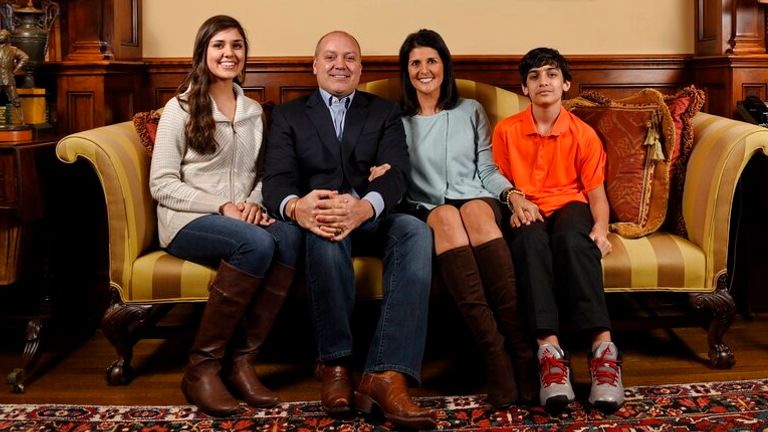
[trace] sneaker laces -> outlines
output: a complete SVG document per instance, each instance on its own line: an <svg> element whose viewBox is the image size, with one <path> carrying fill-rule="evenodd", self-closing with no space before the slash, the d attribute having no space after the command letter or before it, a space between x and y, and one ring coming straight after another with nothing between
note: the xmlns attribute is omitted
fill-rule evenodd
<svg viewBox="0 0 768 432"><path fill-rule="evenodd" d="M610 385L616 387L618 384L620 370L621 360L616 359L606 358L606 355L611 353L610 347L602 352L600 356L594 357L590 360L590 371L597 385Z"/></svg>
<svg viewBox="0 0 768 432"><path fill-rule="evenodd" d="M546 352L540 361L541 364L540 371L543 387L548 387L553 384L565 384L568 377L568 360L561 358L557 358L549 352Z"/></svg>

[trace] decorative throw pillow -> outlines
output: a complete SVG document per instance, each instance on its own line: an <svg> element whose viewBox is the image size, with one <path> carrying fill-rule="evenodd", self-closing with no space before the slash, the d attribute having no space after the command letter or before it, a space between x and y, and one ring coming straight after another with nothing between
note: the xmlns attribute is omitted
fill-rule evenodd
<svg viewBox="0 0 768 432"><path fill-rule="evenodd" d="M133 123L141 142L147 153L147 154L151 156L153 150L158 124L161 116L159 111L137 112L133 118Z"/></svg>
<svg viewBox="0 0 768 432"><path fill-rule="evenodd" d="M673 95L667 95L663 98L671 113L676 130L675 145L671 154L670 169L670 188L669 203L666 220L663 226L665 231L682 236L687 238L687 233L682 213L682 200L687 162L693 147L693 132L692 119L699 111L705 102L705 92L690 86L682 89Z"/></svg>
<svg viewBox="0 0 768 432"><path fill-rule="evenodd" d="M655 232L665 220L669 194L669 167L670 157L675 140L675 130L672 118L661 93L652 89L645 89L621 100L611 100L595 92L587 92L574 99L565 101L565 106L594 129L602 141L607 154L605 186L611 210L611 230L627 238L636 238Z"/></svg>

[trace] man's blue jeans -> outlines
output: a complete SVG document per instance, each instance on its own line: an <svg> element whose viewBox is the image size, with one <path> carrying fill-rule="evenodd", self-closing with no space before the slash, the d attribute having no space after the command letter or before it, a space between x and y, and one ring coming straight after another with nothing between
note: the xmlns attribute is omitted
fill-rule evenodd
<svg viewBox="0 0 768 432"><path fill-rule="evenodd" d="M391 370L399 371L419 383L426 337L429 294L431 285L432 257L432 233L427 225L415 217L405 214L391 214L362 225L341 242L331 242L310 233L306 233L306 279L320 361L326 362L351 356L353 349L351 318L355 300L355 279L352 261L353 243L356 250L361 246L383 258L383 296L379 320L369 348L364 372L369 373Z"/></svg>
<svg viewBox="0 0 768 432"><path fill-rule="evenodd" d="M266 227L252 224L221 215L206 215L191 222L180 230L166 249L172 255L198 263L218 268L221 259L238 269L257 277L264 277L273 261L295 268L297 263L302 243L302 231L294 225L280 221Z"/></svg>

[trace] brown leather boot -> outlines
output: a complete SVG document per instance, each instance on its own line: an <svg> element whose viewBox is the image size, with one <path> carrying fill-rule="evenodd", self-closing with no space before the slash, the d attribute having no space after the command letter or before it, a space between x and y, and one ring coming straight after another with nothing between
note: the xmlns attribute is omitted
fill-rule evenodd
<svg viewBox="0 0 768 432"><path fill-rule="evenodd" d="M315 368L315 374L317 378L321 380L321 406L326 413L331 414L340 414L349 412L351 408L353 390L352 385L352 374L349 367L341 363L327 364L318 361Z"/></svg>
<svg viewBox="0 0 768 432"><path fill-rule="evenodd" d="M249 405L253 407L267 407L276 405L279 401L278 395L263 385L254 371L255 360L259 350L268 335L291 286L295 272L295 268L279 263L275 263L264 280L261 289L255 296L244 316L244 335L233 343L231 354L231 362L228 372L225 377L233 392Z"/></svg>
<svg viewBox="0 0 768 432"><path fill-rule="evenodd" d="M498 330L496 320L492 311L486 300L481 279L472 250L469 245L449 250L437 256L437 260L444 283L450 293L482 352L486 367L488 394L486 402L496 408L502 408L517 402L518 394L512 360L506 350L504 338Z"/></svg>
<svg viewBox="0 0 768 432"><path fill-rule="evenodd" d="M369 415L375 405L380 410L384 417L397 425L416 430L427 429L435 429L437 425L437 416L434 410L422 408L413 401L408 392L407 378L402 374L395 371L387 371L379 373L368 373L364 374L358 387L354 394L356 408Z"/></svg>
<svg viewBox="0 0 768 432"><path fill-rule="evenodd" d="M474 251L484 286L496 313L496 319L511 351L514 362L520 401L527 404L536 403L538 399L539 385L537 363L533 347L533 337L526 320L527 312L524 307L519 307L518 292L515 281L515 271L510 251L504 239L499 238L475 247Z"/></svg>
<svg viewBox="0 0 768 432"><path fill-rule="evenodd" d="M191 351L188 364L181 383L182 390L189 402L198 406L201 411L214 416L226 416L240 412L239 402L230 394L220 377L221 365L227 344L230 340L235 329L241 321L245 308L252 300L254 293L261 282L261 278L257 278L241 271L222 260L216 278L210 287L210 294Z"/></svg>

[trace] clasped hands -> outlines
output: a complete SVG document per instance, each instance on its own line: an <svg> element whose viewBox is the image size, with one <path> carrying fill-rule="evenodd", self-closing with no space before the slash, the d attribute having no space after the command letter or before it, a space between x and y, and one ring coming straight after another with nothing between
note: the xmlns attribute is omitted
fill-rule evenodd
<svg viewBox="0 0 768 432"><path fill-rule="evenodd" d="M507 198L511 207L512 213L510 220L510 224L513 228L517 228L523 225L529 225L534 222L539 221L543 222L544 219L537 205L530 201L520 194L510 194Z"/></svg>
<svg viewBox="0 0 768 432"><path fill-rule="evenodd" d="M263 226L268 226L274 223L275 219L269 216L268 212L261 205L247 202L240 202L236 203L228 202L222 206L220 210L221 215L244 221L248 223Z"/></svg>
<svg viewBox="0 0 768 432"><path fill-rule="evenodd" d="M349 194L341 194L336 191L319 189L313 191L301 198L297 198L295 204L289 202L286 207L290 206L292 210L292 217L297 224L315 234L330 241L340 241L347 237L353 230L376 214L372 204L366 200L359 199ZM370 168L369 182L385 174L392 167L387 163Z"/></svg>
<svg viewBox="0 0 768 432"><path fill-rule="evenodd" d="M368 201L357 198L349 194L341 194L337 191L320 189L314 190L297 201L295 205L294 220L297 224L318 236L330 241L341 241L356 228L374 215L374 208Z"/></svg>

